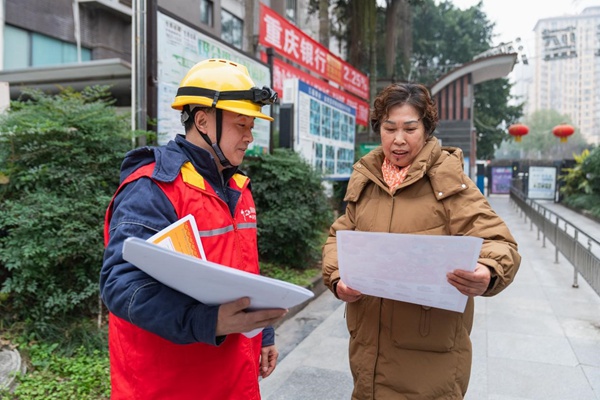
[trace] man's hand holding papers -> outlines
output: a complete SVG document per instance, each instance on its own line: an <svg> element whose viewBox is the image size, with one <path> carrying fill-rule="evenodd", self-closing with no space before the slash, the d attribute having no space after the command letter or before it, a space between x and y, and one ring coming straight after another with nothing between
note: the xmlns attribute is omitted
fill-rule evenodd
<svg viewBox="0 0 600 400"><path fill-rule="evenodd" d="M129 238L124 242L123 257L155 279L172 288L186 294L207 305L219 305L219 318L217 326L217 335L225 335L229 333L243 332L248 338L257 335L261 330L286 314L288 309L301 303L315 296L312 292L302 287L286 282L223 266L206 260L194 218L188 215L161 231L146 241L138 238Z"/></svg>

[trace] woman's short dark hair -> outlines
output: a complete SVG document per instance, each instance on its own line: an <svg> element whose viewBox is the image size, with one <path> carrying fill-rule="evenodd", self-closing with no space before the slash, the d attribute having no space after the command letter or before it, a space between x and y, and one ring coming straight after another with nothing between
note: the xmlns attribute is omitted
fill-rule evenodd
<svg viewBox="0 0 600 400"><path fill-rule="evenodd" d="M373 108L370 117L372 130L379 134L381 125L384 119L388 117L390 111L393 107L400 106L407 104L415 108L419 114L425 128L425 132L428 137L432 136L437 126L439 120L437 107L428 90L424 85L416 83L394 83L383 89L375 99Z"/></svg>

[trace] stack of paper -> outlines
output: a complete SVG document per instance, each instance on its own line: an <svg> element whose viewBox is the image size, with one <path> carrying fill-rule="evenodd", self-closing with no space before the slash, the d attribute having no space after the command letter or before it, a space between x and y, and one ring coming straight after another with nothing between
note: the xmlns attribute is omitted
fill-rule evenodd
<svg viewBox="0 0 600 400"><path fill-rule="evenodd" d="M337 231L337 239L338 261L341 280L350 287L364 294L438 308L459 312L464 312L468 296L463 295L447 281L446 273L456 269L474 271L484 239L475 237L455 236L420 235L351 231Z"/></svg>
<svg viewBox="0 0 600 400"><path fill-rule="evenodd" d="M123 258L130 262L160 282L205 304L216 305L233 301L242 297L249 297L251 301L250 309L282 308L286 309L300 304L314 296L313 292L302 287L286 282L246 272L208 261L206 259L193 217L188 216L155 235L147 241L137 238L129 238L124 241ZM259 333L261 329L247 333L246 336L251 337ZM198 238L195 244L189 238ZM198 258L197 253L204 259Z"/></svg>

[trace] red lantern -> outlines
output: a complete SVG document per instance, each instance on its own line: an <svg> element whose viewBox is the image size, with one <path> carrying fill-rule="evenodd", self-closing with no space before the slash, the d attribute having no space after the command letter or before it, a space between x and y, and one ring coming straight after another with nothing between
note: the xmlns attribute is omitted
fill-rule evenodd
<svg viewBox="0 0 600 400"><path fill-rule="evenodd" d="M567 142L568 138L568 136L572 135L575 131L575 129L573 126L566 124L563 123L558 125L553 128L552 133L557 137L559 137L561 142Z"/></svg>
<svg viewBox="0 0 600 400"><path fill-rule="evenodd" d="M509 126L508 131L510 135L515 137L515 141L517 142L521 142L522 136L527 135L529 131L528 127L526 125L520 124L514 124Z"/></svg>

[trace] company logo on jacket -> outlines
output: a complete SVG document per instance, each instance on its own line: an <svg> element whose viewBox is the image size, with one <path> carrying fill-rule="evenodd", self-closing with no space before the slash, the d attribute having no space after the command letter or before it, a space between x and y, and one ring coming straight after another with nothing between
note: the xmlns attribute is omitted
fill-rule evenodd
<svg viewBox="0 0 600 400"><path fill-rule="evenodd" d="M240 210L240 212L245 221L249 221L248 220L252 221L256 221L256 212L254 207L250 207L247 209Z"/></svg>

